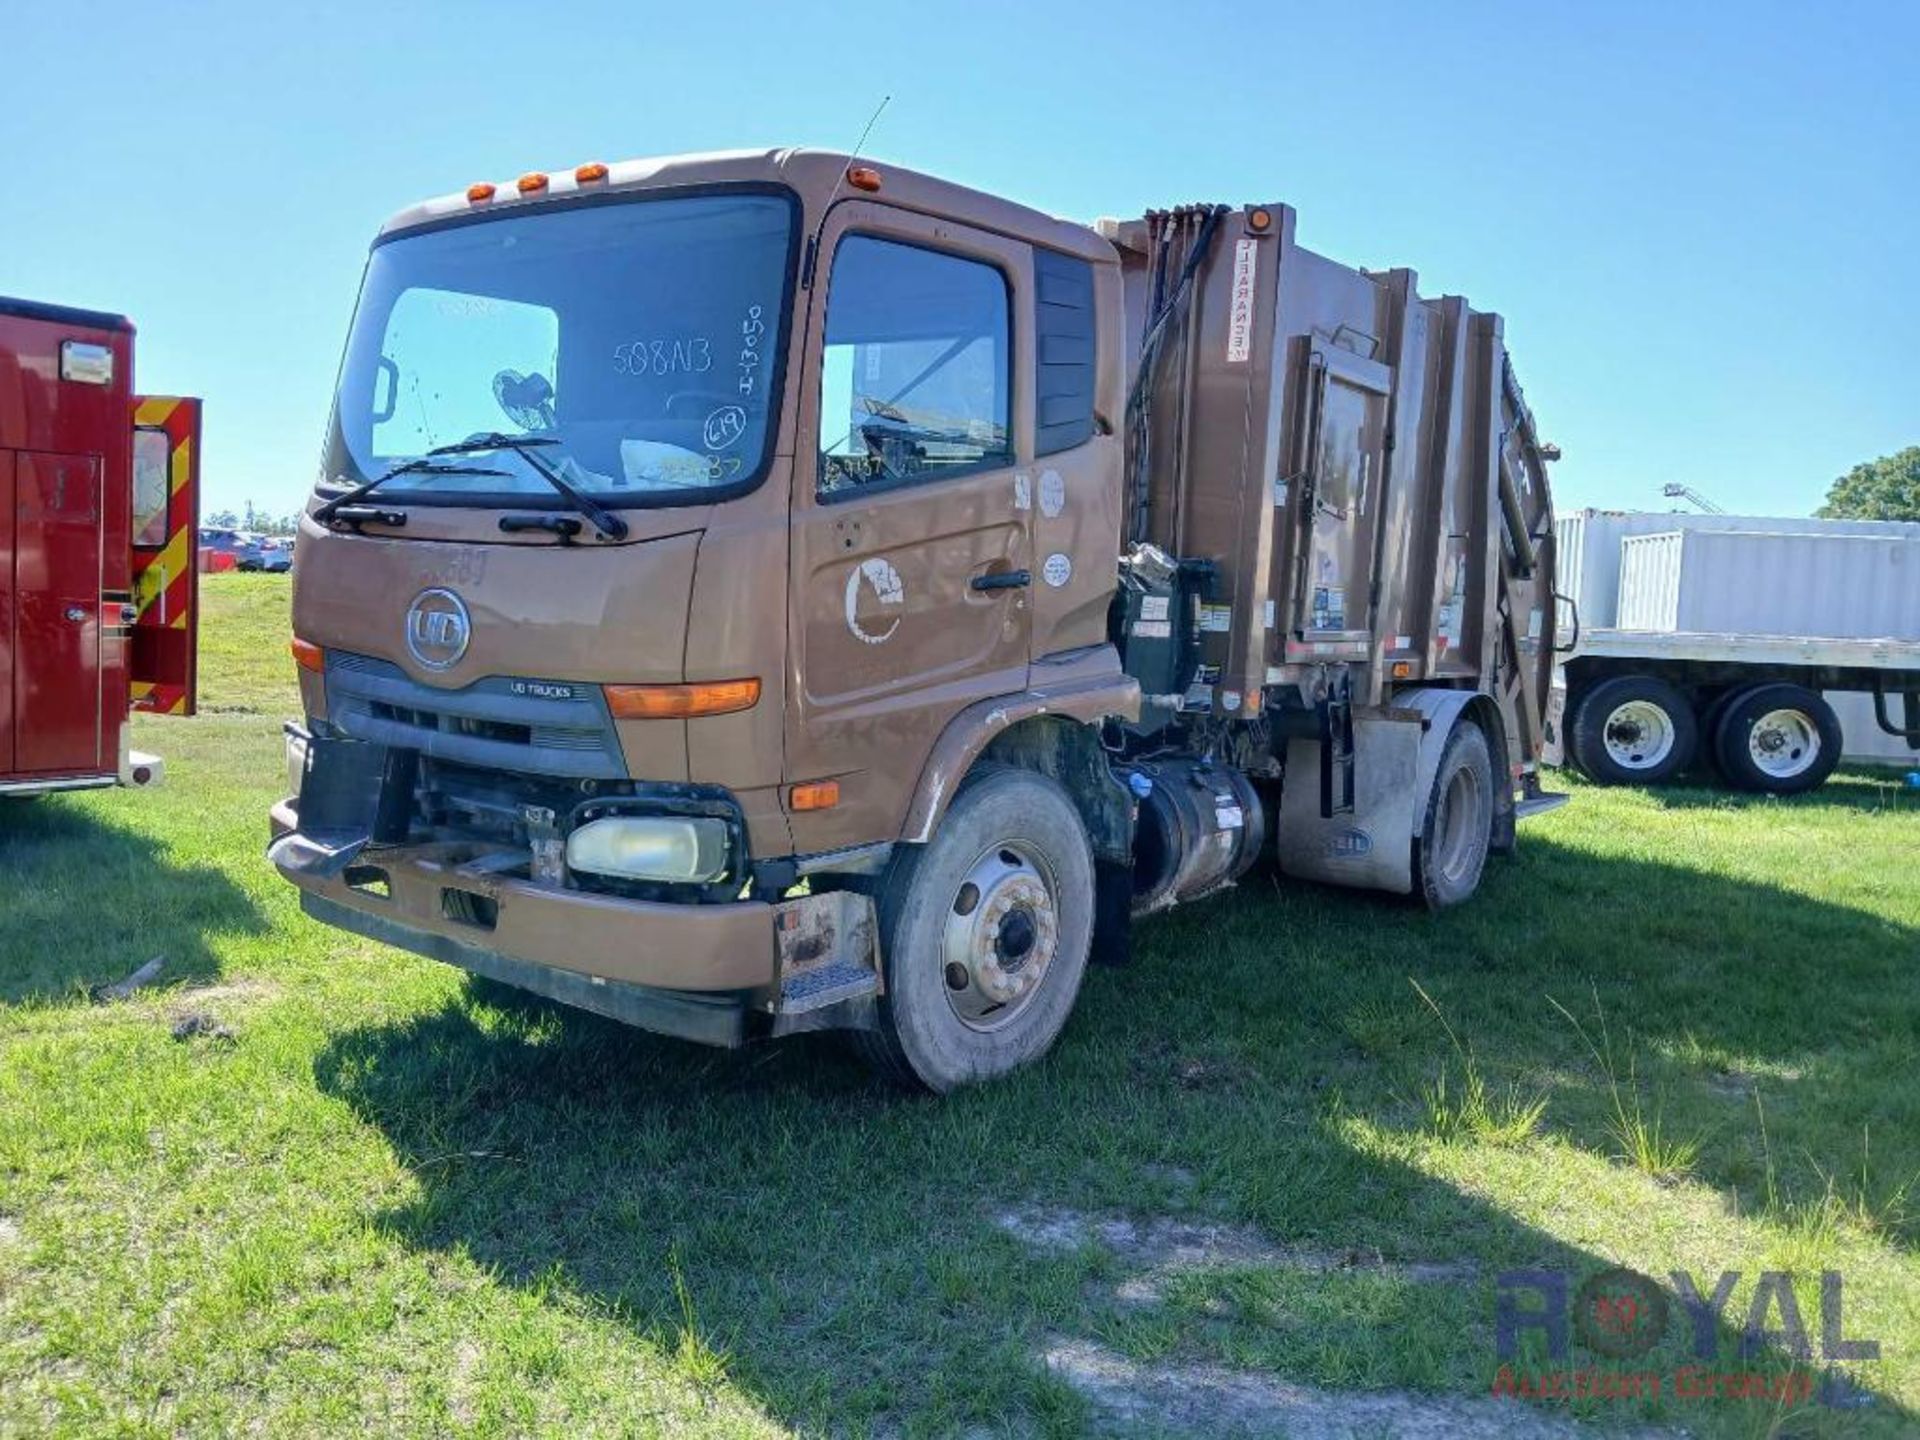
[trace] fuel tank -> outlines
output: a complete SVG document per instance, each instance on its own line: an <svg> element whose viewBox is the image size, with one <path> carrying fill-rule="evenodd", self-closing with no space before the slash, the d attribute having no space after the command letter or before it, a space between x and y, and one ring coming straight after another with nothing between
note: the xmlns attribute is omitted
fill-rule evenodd
<svg viewBox="0 0 1920 1440"><path fill-rule="evenodd" d="M1183 758L1171 758L1136 767L1127 780L1139 803L1135 848L1133 913L1144 914L1200 898L1228 885L1255 862L1264 843L1266 828L1262 799L1246 774L1230 766Z"/></svg>

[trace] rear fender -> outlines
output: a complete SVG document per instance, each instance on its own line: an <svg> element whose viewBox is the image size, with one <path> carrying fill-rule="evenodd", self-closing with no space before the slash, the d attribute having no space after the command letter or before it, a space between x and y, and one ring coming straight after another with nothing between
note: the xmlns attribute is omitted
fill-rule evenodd
<svg viewBox="0 0 1920 1440"><path fill-rule="evenodd" d="M1449 737L1462 715L1478 723L1487 740L1495 774L1492 849L1499 854L1511 850L1514 840L1514 789L1504 722L1494 699L1478 691L1423 688L1399 693L1393 701L1397 707L1416 710L1423 716L1424 728L1413 792L1415 806L1412 833L1416 838L1424 834L1428 798Z"/></svg>

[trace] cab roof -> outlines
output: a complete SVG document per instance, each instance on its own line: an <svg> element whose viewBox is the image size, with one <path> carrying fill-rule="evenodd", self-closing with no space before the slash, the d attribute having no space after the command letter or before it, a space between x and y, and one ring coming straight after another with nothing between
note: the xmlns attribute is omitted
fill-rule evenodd
<svg viewBox="0 0 1920 1440"><path fill-rule="evenodd" d="M503 215L524 209L549 207L590 196L731 183L772 183L787 186L799 195L812 228L830 197L839 200L875 198L840 182L855 158L840 152L788 148L713 152L626 160L607 165L605 179L577 180L573 165L547 172L544 186L523 194L512 179L493 181L491 197L475 200L465 190L420 202L393 215L381 228L377 243L409 230L476 215ZM881 175L880 201L901 208L949 217L1099 263L1118 263L1113 246L1089 228L1005 199L878 160L861 159Z"/></svg>

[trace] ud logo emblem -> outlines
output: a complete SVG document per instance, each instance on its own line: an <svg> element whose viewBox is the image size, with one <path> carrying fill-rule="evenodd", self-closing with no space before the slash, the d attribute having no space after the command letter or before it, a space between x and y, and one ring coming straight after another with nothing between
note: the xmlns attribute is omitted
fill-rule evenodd
<svg viewBox="0 0 1920 1440"><path fill-rule="evenodd" d="M471 624L467 609L458 596L446 589L434 588L421 592L411 604L406 617L406 638L409 652L422 667L437 671L449 669L465 655L470 640Z"/></svg>

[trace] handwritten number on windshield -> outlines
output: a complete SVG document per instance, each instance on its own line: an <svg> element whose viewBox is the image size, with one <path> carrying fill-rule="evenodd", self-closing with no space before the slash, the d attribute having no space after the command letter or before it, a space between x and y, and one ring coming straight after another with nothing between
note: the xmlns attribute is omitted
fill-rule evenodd
<svg viewBox="0 0 1920 1440"><path fill-rule="evenodd" d="M618 374L665 376L678 373L699 374L709 371L713 364L710 342L706 337L696 336L676 339L637 340L620 344L614 349L614 371Z"/></svg>

